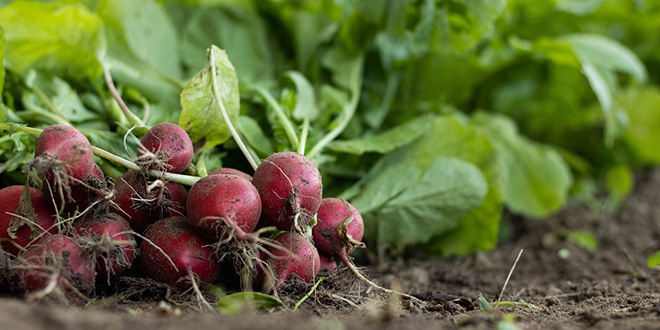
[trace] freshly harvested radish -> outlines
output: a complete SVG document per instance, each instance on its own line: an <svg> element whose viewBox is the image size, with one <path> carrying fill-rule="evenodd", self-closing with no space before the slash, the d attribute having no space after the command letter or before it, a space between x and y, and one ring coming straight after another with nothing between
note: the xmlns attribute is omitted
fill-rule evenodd
<svg viewBox="0 0 660 330"><path fill-rule="evenodd" d="M349 254L356 248L363 248L366 246L361 241L364 230L364 225L362 217L356 208L346 201L342 199L332 198L326 198L322 200L317 216L317 225L312 228L312 233L315 243L319 250L331 257L339 258L358 278L374 288L390 293L395 293L417 301L421 301L416 297L379 286L360 273L356 266L349 258Z"/></svg>
<svg viewBox="0 0 660 330"><path fill-rule="evenodd" d="M326 271L331 274L336 274L336 273L338 269L337 263L331 258L322 253L319 253L320 263L320 271Z"/></svg>
<svg viewBox="0 0 660 330"><path fill-rule="evenodd" d="M355 207L343 199L333 198L323 198L317 214L317 223L312 229L312 233L315 244L320 253L323 253L329 256L340 256L349 254L354 251L356 247L366 247L361 241L364 231L364 225L362 217Z"/></svg>
<svg viewBox="0 0 660 330"><path fill-rule="evenodd" d="M193 185L188 194L186 209L188 210L188 218L191 224L204 235L215 240L223 240L233 238L244 241L254 241L258 238L250 234L256 227L261 215L262 203L258 191L246 178L236 175L219 174L221 175L210 175L202 178Z"/></svg>
<svg viewBox="0 0 660 330"><path fill-rule="evenodd" d="M90 251L96 261L97 278L106 281L112 276L118 275L130 268L136 256L136 242L129 223L122 217L115 213L107 213L103 215L96 215L88 217L74 223L73 227L76 235L85 243L84 247Z"/></svg>
<svg viewBox="0 0 660 330"><path fill-rule="evenodd" d="M115 187L116 191L112 211L124 217L129 223L134 231L138 233L143 233L149 225L161 219L172 216L185 215L185 209L187 193L183 185L178 183L156 180L134 171L127 171L125 174L116 180Z"/></svg>
<svg viewBox="0 0 660 330"><path fill-rule="evenodd" d="M74 127L63 125L53 125L46 128L38 137L35 152L35 159L30 162L31 167L35 169L38 175L44 182L43 191L54 198L58 210L72 211L77 208L82 209L89 205L89 191L99 190L105 187L105 180L98 180L98 176L94 174L92 147L87 138Z"/></svg>
<svg viewBox="0 0 660 330"><path fill-rule="evenodd" d="M279 244L279 247L269 247L268 250L270 255L267 259L271 270L273 278L266 277L263 288L264 290L269 291L277 288L288 280L291 275L295 275L304 281L310 283L317 277L321 264L319 254L313 243L301 234L294 232L286 232L279 235L274 239L275 243Z"/></svg>
<svg viewBox="0 0 660 330"><path fill-rule="evenodd" d="M293 230L304 233L313 222L314 217L320 205L322 196L322 182L320 172L312 162L303 155L293 152L281 152L270 155L256 169L252 181L259 192L262 202L262 226L273 226L286 231Z"/></svg>
<svg viewBox="0 0 660 330"><path fill-rule="evenodd" d="M79 303L93 291L95 274L94 267L94 261L91 255L80 246L73 238L60 234L55 234L46 237L23 252L17 257L12 268L14 272L14 290L36 300L47 298L59 301Z"/></svg>
<svg viewBox="0 0 660 330"><path fill-rule="evenodd" d="M51 202L46 197L43 192L35 188L29 187L29 189L21 185L16 185L0 189L0 241L2 248L7 252L15 256L22 250L32 244L36 243L45 236L57 233L58 229L56 225L55 211Z"/></svg>
<svg viewBox="0 0 660 330"><path fill-rule="evenodd" d="M252 176L246 173L236 169L230 168L219 168L208 172L208 175L217 175L221 174L232 175L237 175L243 177L249 181L252 182Z"/></svg>
<svg viewBox="0 0 660 330"><path fill-rule="evenodd" d="M193 145L189 136L180 126L170 123L161 123L150 128L141 140L141 145L138 151L138 164L151 169L165 171L175 173L181 173L188 167L193 158Z"/></svg>
<svg viewBox="0 0 660 330"><path fill-rule="evenodd" d="M177 216L161 220L150 226L145 235L145 239L141 245L141 257L145 272L150 277L161 282L175 286L183 290L189 289L196 285L204 287L214 282L218 276L220 265L211 246L213 242L203 236L190 226L187 219L183 217Z"/></svg>

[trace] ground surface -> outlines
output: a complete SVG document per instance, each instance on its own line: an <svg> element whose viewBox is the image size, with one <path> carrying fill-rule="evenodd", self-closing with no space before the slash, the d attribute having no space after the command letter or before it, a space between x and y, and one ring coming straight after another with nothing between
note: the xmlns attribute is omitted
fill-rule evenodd
<svg viewBox="0 0 660 330"><path fill-rule="evenodd" d="M94 302L83 308L23 301L6 294L0 297L0 318L3 329L120 329L129 328L152 329L265 329L288 328L321 329L412 329L445 328L482 329L495 328L506 313L513 313L513 324L523 329L631 329L658 328L660 319L660 272L646 267L646 258L660 248L660 170L640 175L636 191L616 215L597 214L582 206L571 207L545 221L513 218L514 230L506 241L493 251L469 257L446 260L427 260L410 258L405 261L394 261L379 267L368 269L371 278L384 286L400 285L402 289L422 299L423 304L405 300L401 305L358 282L346 271L321 283L318 290L294 313L281 308L265 311L246 311L239 315L227 316L196 311L200 306L197 302L157 284L127 276L114 281L105 292L110 298ZM498 308L496 313L483 313L478 306L477 299L481 293L490 301L495 301L520 249L524 250L501 300L529 303L536 307L515 306ZM596 234L600 241L598 250L590 252L568 240L548 240L552 235L559 236L567 230L585 230ZM309 290L308 286L294 285L282 290L281 297L291 307ZM112 295L119 290L122 295Z"/></svg>

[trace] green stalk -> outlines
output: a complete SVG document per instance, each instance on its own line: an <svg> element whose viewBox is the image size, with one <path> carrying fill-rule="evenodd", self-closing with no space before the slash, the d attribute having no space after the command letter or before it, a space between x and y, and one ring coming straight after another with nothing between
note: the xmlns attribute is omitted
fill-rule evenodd
<svg viewBox="0 0 660 330"><path fill-rule="evenodd" d="M109 70L106 65L104 68L104 76L106 84L111 93L113 97L128 120L131 125L136 126L145 126L145 123L133 113L129 109L119 94L112 80Z"/></svg>
<svg viewBox="0 0 660 330"><path fill-rule="evenodd" d="M361 86L362 83L361 68L360 73L354 81L351 90L352 93L350 101L345 105L344 104L343 116L340 123L320 140L317 143L312 149L307 156L308 158L312 159L318 156L324 148L342 133L354 115L360 98Z"/></svg>
<svg viewBox="0 0 660 330"><path fill-rule="evenodd" d="M201 178L199 177L172 173L152 170L146 170L145 172L151 176L158 178L191 186ZM144 171L141 167L131 161L115 155L98 147L92 146L93 153L98 156L105 159L122 166L130 170L139 171ZM13 132L15 131L22 132L38 136L42 133L43 130L17 124L0 123L0 130L4 130Z"/></svg>
<svg viewBox="0 0 660 330"><path fill-rule="evenodd" d="M16 114L22 119L26 117L41 116L52 121L53 123L58 124L72 126L72 124L64 118L57 115L39 107L38 109L34 108L29 110L19 111L21 112Z"/></svg>
<svg viewBox="0 0 660 330"><path fill-rule="evenodd" d="M300 144L298 149L298 153L302 155L306 154L305 153L305 148L306 146L309 129L310 124L309 122L309 118L305 118L303 123L303 127L300 140Z"/></svg>
<svg viewBox="0 0 660 330"><path fill-rule="evenodd" d="M221 98L217 81L216 74L216 68L215 61L211 60L212 77L212 81L213 93L215 100L219 107L221 111L223 117L234 139L250 164L255 171L258 165L248 148L244 143L237 132L232 123L225 108ZM210 52L214 52L213 48L211 48ZM216 58L212 54L211 59Z"/></svg>
<svg viewBox="0 0 660 330"><path fill-rule="evenodd" d="M285 132L291 143L293 148L299 148L300 143L297 136L296 132L291 122L275 99L271 96L269 92L262 87L258 86L254 90L259 93L275 112L277 116L284 128Z"/></svg>

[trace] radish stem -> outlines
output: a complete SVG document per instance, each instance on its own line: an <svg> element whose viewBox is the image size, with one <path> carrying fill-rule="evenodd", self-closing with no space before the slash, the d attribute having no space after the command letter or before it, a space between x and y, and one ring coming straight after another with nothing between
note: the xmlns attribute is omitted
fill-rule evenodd
<svg viewBox="0 0 660 330"><path fill-rule="evenodd" d="M213 47L210 49L211 55L211 61L212 77L212 86L214 98L220 109L224 120L228 127L234 139L250 164L254 170L258 165L248 148L244 143L237 132L232 123L225 108L221 98L217 81L216 74L217 68L214 60L215 56Z"/></svg>
<svg viewBox="0 0 660 330"><path fill-rule="evenodd" d="M146 170L145 172L151 176L178 183L191 186L201 178L199 177L165 172L153 170ZM122 166L128 169L140 172L144 170L138 165L128 160L113 154L98 147L92 146L93 153L98 156L105 159ZM39 136L43 130L16 124L0 123L0 130L13 131L21 132Z"/></svg>

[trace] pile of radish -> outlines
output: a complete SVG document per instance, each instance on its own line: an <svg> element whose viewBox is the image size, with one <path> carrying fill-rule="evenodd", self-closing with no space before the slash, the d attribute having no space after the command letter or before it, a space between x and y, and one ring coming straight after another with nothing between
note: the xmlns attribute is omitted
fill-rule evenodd
<svg viewBox="0 0 660 330"><path fill-rule="evenodd" d="M212 171L189 188L153 174L162 172L181 173L189 167L194 155L193 145L185 131L175 124L163 123L152 127L142 138L135 162L143 171L130 170L111 183L94 162L92 146L82 133L70 126L54 125L44 130L38 138L35 158L29 165L42 182L40 190L27 185L6 187L0 191L0 240L3 254L11 254L10 261L0 273L7 274L15 292L37 299L46 298L76 303L87 300L98 283L107 282L139 261L145 275L182 290L198 290L218 281L227 283L239 278L243 289L259 289L270 294L293 278L312 283L322 268L334 274L340 261L358 274L348 256L355 248L362 247L363 223L359 212L345 200L322 197L322 177L315 165L303 155L293 152L274 153L262 161L251 176L235 169L223 168Z"/></svg>

